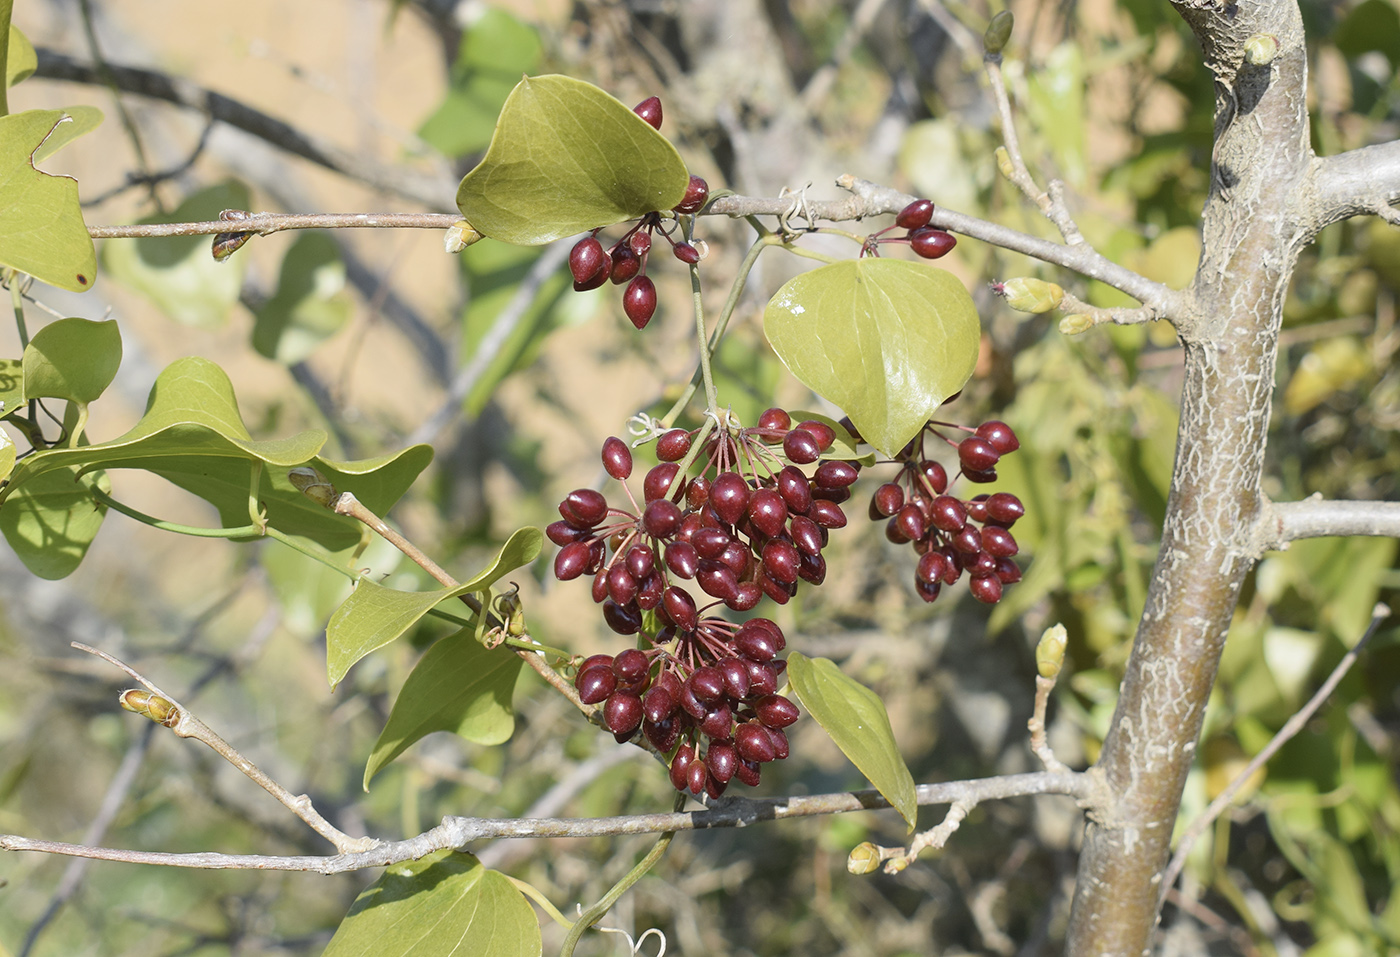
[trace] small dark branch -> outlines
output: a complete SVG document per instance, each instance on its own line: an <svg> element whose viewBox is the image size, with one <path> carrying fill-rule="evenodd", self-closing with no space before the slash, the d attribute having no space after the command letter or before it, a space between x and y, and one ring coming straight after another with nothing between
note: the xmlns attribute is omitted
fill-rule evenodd
<svg viewBox="0 0 1400 957"><path fill-rule="evenodd" d="M1400 537L1400 502L1323 500L1320 496L1296 502L1274 503L1264 514L1259 524L1258 554L1284 547L1288 542L1305 538L1361 536Z"/></svg>
<svg viewBox="0 0 1400 957"><path fill-rule="evenodd" d="M408 840L382 844L368 851L327 856L283 856L147 852L34 840L14 835L0 835L0 850L29 851L123 862L206 869L285 870L335 874L418 859L437 850L464 847L475 841L506 838L572 838L748 826L756 823L801 817L890 808L890 804L875 790L765 799L727 798L704 810L586 819L486 819L446 817L439 826ZM915 791L920 806L984 801L1045 794L1067 795L1085 800L1090 792L1086 774L1044 772L920 786Z"/></svg>
<svg viewBox="0 0 1400 957"><path fill-rule="evenodd" d="M1349 151L1333 156L1314 159L1310 173L1312 190L1302 195L1311 208L1301 211L1300 219L1311 236L1333 222L1361 215L1379 215L1393 223L1397 221L1390 205L1400 201L1400 140Z"/></svg>
<svg viewBox="0 0 1400 957"><path fill-rule="evenodd" d="M447 180L369 161L299 130L289 124L224 95L156 71L111 65L104 71L48 49L36 49L38 60L37 77L98 85L112 85L121 91L150 97L195 110L266 141L283 150L384 191L437 209L450 206L456 185Z"/></svg>
<svg viewBox="0 0 1400 957"><path fill-rule="evenodd" d="M162 170L146 173L128 172L125 182L81 203L85 207L96 207L121 194L135 187L144 186L152 188L161 183L178 177L187 172L203 154L215 124L212 120L205 125L195 146L188 157L178 165Z"/></svg>
<svg viewBox="0 0 1400 957"><path fill-rule="evenodd" d="M931 223L935 226L1069 269L1089 278L1097 279L1137 299L1153 309L1159 318L1175 318L1186 313L1186 300L1182 293L1148 279L1107 259L1086 243L1070 246L1041 239L1019 231L942 207L935 207ZM897 213L917 197L845 174L836 184L852 194L846 199L824 202L795 197L774 199L737 196L724 196L709 204L704 212L738 217L754 215L782 216L797 213L828 221L849 221L875 215Z"/></svg>
<svg viewBox="0 0 1400 957"><path fill-rule="evenodd" d="M412 228L445 229L462 220L460 215L431 213L341 213L295 214L253 213L241 219L197 222L159 223L101 226L90 226L88 230L93 239L136 238L226 234L241 232L265 235L288 229L387 228Z"/></svg>

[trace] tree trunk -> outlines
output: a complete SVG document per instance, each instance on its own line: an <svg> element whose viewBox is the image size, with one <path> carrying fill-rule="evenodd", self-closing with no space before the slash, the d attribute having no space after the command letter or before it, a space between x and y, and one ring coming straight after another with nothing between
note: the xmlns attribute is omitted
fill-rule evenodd
<svg viewBox="0 0 1400 957"><path fill-rule="evenodd" d="M1311 161L1306 103L1306 52L1300 14L1294 2L1236 3L1176 2L1176 7L1194 31L1216 80L1216 119L1210 190L1203 216L1203 253L1185 314L1173 317L1185 349L1186 370L1176 456L1161 546L1112 725L1094 774L1100 799L1086 833L1066 949L1073 955L1147 954L1155 921L1156 904L1182 792L1242 581L1255 560L1250 535L1265 503L1260 488L1282 306L1299 247L1309 238L1294 216ZM1262 34L1276 38L1279 50L1269 63L1254 65L1245 60L1245 42Z"/></svg>

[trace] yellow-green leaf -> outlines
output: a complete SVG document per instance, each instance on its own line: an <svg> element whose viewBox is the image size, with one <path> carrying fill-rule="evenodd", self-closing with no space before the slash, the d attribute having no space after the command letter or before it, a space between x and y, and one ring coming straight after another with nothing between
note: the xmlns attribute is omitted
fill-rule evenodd
<svg viewBox="0 0 1400 957"><path fill-rule="evenodd" d="M0 483L7 479L14 466L16 458L16 448L5 429L0 429Z"/></svg>
<svg viewBox="0 0 1400 957"><path fill-rule="evenodd" d="M27 400L24 390L24 380L22 359L0 359L0 420L22 410Z"/></svg>
<svg viewBox="0 0 1400 957"><path fill-rule="evenodd" d="M40 162L55 153L64 146L98 127L103 121L104 115L100 109L87 105L66 106L62 110L65 118L42 143L33 155L33 162Z"/></svg>
<svg viewBox="0 0 1400 957"><path fill-rule="evenodd" d="M971 297L956 276L938 268L902 260L867 258L831 264L798 276L783 285L764 310L764 328L772 347L796 378L844 410L867 443L889 456L916 434L944 400L962 388L975 367L981 328Z"/></svg>
<svg viewBox="0 0 1400 957"><path fill-rule="evenodd" d="M100 472L79 476L74 468L50 472L21 487L0 506L0 532L30 572L44 579L55 580L66 577L78 567L101 526L107 509L93 498L89 488L96 486L105 492L111 489L105 473Z"/></svg>
<svg viewBox="0 0 1400 957"><path fill-rule="evenodd" d="M532 907L503 874L485 869L473 856L461 852L441 851L417 861L389 866L382 877L359 895L321 957L537 957L543 952L540 929Z"/></svg>
<svg viewBox="0 0 1400 957"><path fill-rule="evenodd" d="M367 580L360 580L349 599L336 610L327 628L327 666L329 683L334 688L361 658L404 634L439 603L471 592L484 591L503 575L534 560L542 546L542 534L537 528L527 527L516 531L489 565L475 576L453 588L441 588L423 592L407 592L388 588Z"/></svg>
<svg viewBox="0 0 1400 957"><path fill-rule="evenodd" d="M111 382L120 366L122 351L121 337L116 320L96 322L80 318L65 318L52 323L39 330L26 348L22 359L25 399L51 397L85 404L96 400Z"/></svg>
<svg viewBox="0 0 1400 957"><path fill-rule="evenodd" d="M508 647L488 649L475 639L469 627L436 642L415 666L400 691L385 726L373 748L364 773L363 784L366 790L373 776L423 736L436 731L449 731L478 744L493 745L509 740L515 725L511 698L523 660Z"/></svg>
<svg viewBox="0 0 1400 957"><path fill-rule="evenodd" d="M685 165L671 143L624 104L591 84L562 75L523 78L507 98L485 157L460 183L456 203L467 221L485 236L519 245L538 245L588 229L611 225L656 210L668 210L683 198L689 179Z"/></svg>
<svg viewBox="0 0 1400 957"><path fill-rule="evenodd" d="M34 167L32 156L61 123L72 122L59 110L32 110L0 118L0 264L25 272L53 286L79 292L92 288L96 273L95 252L80 210L77 182L70 177L45 174Z"/></svg>
<svg viewBox="0 0 1400 957"><path fill-rule="evenodd" d="M305 360L318 345L338 332L350 318L350 302L345 293L346 269L337 244L324 232L301 233L283 258L277 293L257 310L252 339L254 347L260 354L289 365Z"/></svg>
<svg viewBox="0 0 1400 957"><path fill-rule="evenodd" d="M11 87L32 75L37 67L37 55L31 43L18 28L11 24L9 30L6 69L6 86Z"/></svg>
<svg viewBox="0 0 1400 957"><path fill-rule="evenodd" d="M905 819L911 832L914 828L917 814L917 796L913 778L898 749L886 709L878 695L846 675L829 658L810 659L794 651L789 655L787 672L792 689L799 701L852 762Z"/></svg>

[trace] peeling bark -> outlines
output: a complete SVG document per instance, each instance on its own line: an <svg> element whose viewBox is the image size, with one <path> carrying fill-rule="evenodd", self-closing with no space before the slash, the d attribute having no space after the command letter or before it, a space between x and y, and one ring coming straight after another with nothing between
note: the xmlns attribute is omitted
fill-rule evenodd
<svg viewBox="0 0 1400 957"><path fill-rule="evenodd" d="M1142 954L1149 952L1161 879L1182 792L1242 581L1255 561L1254 528L1268 506L1260 487L1283 302L1298 252L1313 232L1298 220L1312 162L1306 106L1306 55L1301 19L1296 4L1177 2L1175 6L1197 35L1216 81L1216 136L1209 194L1203 215L1203 252L1185 315L1174 317L1187 355L1176 457L1161 547L1109 735L1095 770L1105 802L1090 815L1068 935L1068 953L1077 955ZM1261 33L1278 38L1279 52L1269 64L1254 66L1244 60L1244 42Z"/></svg>

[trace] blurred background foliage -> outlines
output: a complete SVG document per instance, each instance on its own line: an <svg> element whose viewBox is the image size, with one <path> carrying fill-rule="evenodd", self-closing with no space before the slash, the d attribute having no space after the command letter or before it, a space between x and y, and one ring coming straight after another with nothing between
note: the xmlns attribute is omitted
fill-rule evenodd
<svg viewBox="0 0 1400 957"><path fill-rule="evenodd" d="M908 0L775 0L456 2L448 0L258 0L223 8L177 2L27 0L14 17L36 46L91 60L85 10L106 58L194 79L380 163L451 190L485 148L498 107L521 72L562 72L596 82L628 103L661 95L668 134L710 186L769 196L786 187L825 197L840 172L891 183L957 209L1050 237L1050 228L995 173L996 122L980 66L980 31L999 5ZM347 830L395 839L428 828L442 815L601 815L656 810L671 802L665 776L634 749L613 745L522 671L515 738L493 749L435 734L359 790L363 763L403 680L440 625L372 655L332 694L324 683L324 622L345 593L339 579L284 548L176 539L113 515L75 576L43 583L0 555L0 831L145 849L285 853L329 851L231 767L115 708L118 674L66 646L77 639L125 657L186 700L221 734ZM261 238L218 267L200 241L107 242L100 287L86 298L38 292L59 314L119 318L128 354L111 400L89 427L107 439L134 422L155 372L177 355L207 354L229 369L257 437L326 426L339 458L393 452L411 436L437 445L435 467L394 511L393 520L459 578L477 568L516 526L547 523L564 491L602 479L596 449L636 411L662 412L692 370L687 290L680 268L656 270L663 306L643 336L624 322L610 289L574 295L551 253L482 243L451 261L433 234ZM1071 663L1052 707L1051 743L1072 766L1096 757L1152 568L1171 470L1181 358L1166 326L1113 328L1066 340L1050 318L1012 315L986 290L989 280L1039 275L1105 306L1122 294L966 239L945 262L975 291L986 331L977 374L947 416L1007 419L1022 438L999 483L1029 506L1018 531L1028 572L994 610L954 589L930 607L913 594L913 556L861 521L834 538L827 586L776 612L796 649L833 658L883 696L916 780L935 781L1034 769L1023 732L1033 696L1032 640L1053 621L1069 626ZM747 954L1053 954L1064 929L1081 825L1072 803L1055 798L978 807L949 845L896 877L850 878L844 856L859 840L902 841L894 814L864 814L685 836L604 924L665 930L672 952ZM1400 796L1396 784L1400 643L1390 626L1317 716L1198 846L1164 922L1167 953L1366 955L1400 950ZM1085 236L1112 257L1175 287L1191 280L1208 173L1213 92L1190 33L1163 1L1020 3L1006 67L1027 158L1039 178L1063 177ZM1400 232L1362 218L1329 228L1303 255L1286 309L1267 474L1272 497L1396 498L1400 460L1396 314ZM78 878L63 858L0 856L0 954L316 954L370 874L324 877L93 865ZM1259 564L1240 602L1182 812L1188 822L1273 735L1363 632L1372 603L1400 589L1393 540L1303 541ZM12 109L90 102L109 110L105 128L62 155L81 185L90 223L199 217L227 206L300 212L403 208L405 203L166 104L125 96L140 148L117 120L109 91L41 79L14 92ZM1395 2L1307 2L1314 148L1326 154L1396 138L1400 19ZM487 862L540 887L562 910L598 899L650 843L626 839L505 843L477 849ZM756 320L767 294L805 264L766 256L717 361L722 400L749 422L766 406L817 407L767 350ZM550 582L543 562L519 580L535 636L580 653L621 650L580 588ZM761 794L859 788L862 779L809 721L794 729L793 757L765 774ZM140 475L115 473L114 495L164 519L213 523L201 504ZM707 297L720 303L747 244L745 224L705 219ZM424 587L424 576L376 545L361 561L393 587ZM619 937L595 934L579 952L620 953ZM147 190L126 175L184 167ZM31 945L27 939L56 901L67 901ZM19 355L10 329L0 354Z"/></svg>

